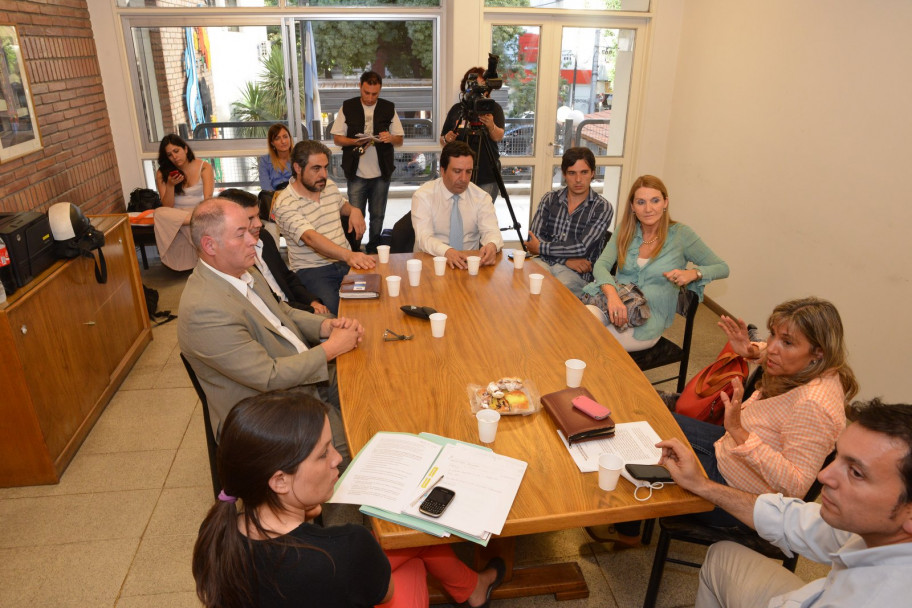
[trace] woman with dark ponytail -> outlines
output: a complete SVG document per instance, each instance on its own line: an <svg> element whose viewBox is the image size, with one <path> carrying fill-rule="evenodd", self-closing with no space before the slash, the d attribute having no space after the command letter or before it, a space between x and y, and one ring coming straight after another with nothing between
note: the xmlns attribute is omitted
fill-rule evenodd
<svg viewBox="0 0 912 608"><path fill-rule="evenodd" d="M384 552L366 528L356 525L321 527L309 522L322 511L321 503L331 498L341 458L334 448L325 405L300 391L288 390L261 394L241 401L230 413L223 426L218 454L219 475L223 490L202 524L194 550L192 567L199 597L207 608L310 606L428 606L427 571L437 578L454 600L476 607L488 605L491 591L501 582L504 570L503 561L496 557L481 574L473 571L455 557L449 544Z"/></svg>

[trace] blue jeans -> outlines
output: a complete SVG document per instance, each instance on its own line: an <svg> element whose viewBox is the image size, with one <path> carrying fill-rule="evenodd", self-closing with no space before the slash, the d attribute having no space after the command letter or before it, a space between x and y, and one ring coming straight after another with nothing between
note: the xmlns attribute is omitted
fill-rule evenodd
<svg viewBox="0 0 912 608"><path fill-rule="evenodd" d="M495 182L491 182L477 185L491 196L492 202L496 201L499 194L499 186L496 181Z"/></svg>
<svg viewBox="0 0 912 608"><path fill-rule="evenodd" d="M369 211L369 243L376 245L382 231L390 184L390 181L385 180L381 177L366 179L357 176L348 181L347 193L350 204L363 212L366 218Z"/></svg>
<svg viewBox="0 0 912 608"><path fill-rule="evenodd" d="M550 264L540 258L536 260L542 267L548 270L550 274L556 278L564 285L578 298L582 296L584 287L589 283L583 279L581 275L564 264L560 263Z"/></svg>
<svg viewBox="0 0 912 608"><path fill-rule="evenodd" d="M342 280L351 268L344 262L336 262L328 265L312 268L297 269L296 274L307 290L324 303L333 315L338 315L339 297L339 292Z"/></svg>

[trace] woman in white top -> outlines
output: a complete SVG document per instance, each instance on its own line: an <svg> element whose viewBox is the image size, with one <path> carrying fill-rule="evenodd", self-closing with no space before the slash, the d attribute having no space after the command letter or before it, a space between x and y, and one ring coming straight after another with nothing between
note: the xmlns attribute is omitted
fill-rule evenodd
<svg viewBox="0 0 912 608"><path fill-rule="evenodd" d="M179 271L192 269L196 265L197 255L190 238L189 224L192 211L198 203L213 196L214 186L214 173L210 164L196 157L186 142L177 135L169 134L160 142L158 160L159 168L156 174L156 184L163 206L156 210L154 226L157 246L161 260L166 266Z"/></svg>

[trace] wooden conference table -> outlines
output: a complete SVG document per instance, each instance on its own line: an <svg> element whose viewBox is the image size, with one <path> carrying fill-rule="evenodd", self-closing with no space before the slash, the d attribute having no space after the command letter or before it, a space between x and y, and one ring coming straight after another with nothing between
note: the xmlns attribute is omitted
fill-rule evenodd
<svg viewBox="0 0 912 608"><path fill-rule="evenodd" d="M507 375L531 380L541 395L565 388L565 359L578 358L588 363L582 381L598 401L611 408L616 423L648 420L661 438L676 436L684 441L683 434L647 379L599 321L567 289L534 262L527 260L522 270L514 270L512 261L500 253L494 266L482 267L477 277L448 267L444 276L436 277L429 254L392 254L389 264L378 264L372 273L402 276L400 296L389 298L383 281L380 300L342 300L339 315L358 319L366 329L361 347L337 359L339 393L347 436L353 455L378 431L427 432L479 444L476 420L471 412L466 385L482 385ZM581 474L558 436L552 418L544 410L528 416L502 416L492 448L498 453L528 462L528 468L500 537L493 537L488 549L475 556L479 568L490 553L501 554L512 567L513 536L704 511L711 509L711 504L673 485L658 491L645 503L634 500L632 485L622 479L613 493L599 490L596 473ZM554 592L559 599L588 597L588 589L576 562L511 570L495 598ZM383 548L416 547L462 539L442 539L375 518L371 523ZM399 307L408 304L432 307L448 315L444 338L432 338L429 322L404 314ZM405 262L413 258L423 260L420 286L410 287ZM529 275L536 272L546 275L541 295L530 295ZM385 342L382 334L387 328L397 333L414 335L412 340Z"/></svg>

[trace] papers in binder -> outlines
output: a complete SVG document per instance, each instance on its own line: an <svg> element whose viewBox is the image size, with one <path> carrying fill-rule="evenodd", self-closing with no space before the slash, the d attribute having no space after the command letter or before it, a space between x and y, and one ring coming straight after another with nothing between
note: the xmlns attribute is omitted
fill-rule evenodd
<svg viewBox="0 0 912 608"><path fill-rule="evenodd" d="M382 432L376 434L360 452L337 483L335 492L329 503L362 504L361 512L438 536L456 535L486 546L491 535L500 533L511 508L527 466L525 462L497 454L486 448L424 433L418 435ZM431 518L418 512L420 501L416 501L442 474L445 478L441 484L455 492L455 497L441 517Z"/></svg>

